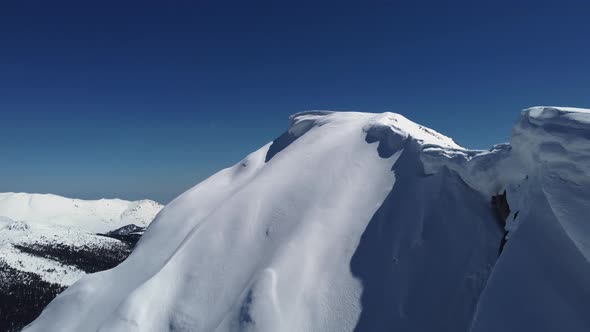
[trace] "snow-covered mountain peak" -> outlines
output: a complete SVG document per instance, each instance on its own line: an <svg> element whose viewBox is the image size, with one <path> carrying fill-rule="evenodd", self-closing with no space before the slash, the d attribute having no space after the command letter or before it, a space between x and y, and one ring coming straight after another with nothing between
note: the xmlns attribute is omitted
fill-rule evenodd
<svg viewBox="0 0 590 332"><path fill-rule="evenodd" d="M454 140L434 130L413 122L400 114L387 112L388 113L378 114L370 119L364 129L366 132L377 131L390 130L392 134L404 139L411 137L417 141L421 145L433 145L447 148L464 150L464 148L455 143Z"/></svg>
<svg viewBox="0 0 590 332"><path fill-rule="evenodd" d="M587 187L572 179L588 182L589 149L586 110L563 108L534 108L524 111L514 129L510 144L499 144L488 151L466 150L449 138L397 114L343 113L316 111L295 114L290 118L288 131L231 168L220 171L174 200L156 217L127 261L106 272L85 277L54 300L26 331L245 331L379 331L383 330L477 332L533 330L538 331L589 331L590 321L585 309L590 305L590 241L590 224L585 222L590 200Z"/></svg>
<svg viewBox="0 0 590 332"><path fill-rule="evenodd" d="M379 114L375 113L345 112L321 111L305 111L307 112L296 113L290 117L288 132L292 135L298 137L304 134L312 128L327 125L332 125L336 127L347 122L354 122L363 124L363 130L371 135L384 136L383 138L390 135L396 136L398 140L406 140L409 136L413 138L422 145L434 145L454 149L463 149L450 138L434 130L418 124L408 119L400 114L388 112Z"/></svg>

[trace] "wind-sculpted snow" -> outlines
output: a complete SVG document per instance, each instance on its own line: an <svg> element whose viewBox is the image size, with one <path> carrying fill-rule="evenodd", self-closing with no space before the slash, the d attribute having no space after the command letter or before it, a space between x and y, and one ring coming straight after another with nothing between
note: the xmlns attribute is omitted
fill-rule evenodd
<svg viewBox="0 0 590 332"><path fill-rule="evenodd" d="M269 162L276 154L280 152L312 128L317 126L321 126L327 119L332 112L328 111L309 111L303 112L294 115L289 118L289 130L272 142L266 154L265 162Z"/></svg>
<svg viewBox="0 0 590 332"><path fill-rule="evenodd" d="M405 145L403 152L393 168L397 181L387 198L370 222L351 261L352 272L362 281L363 289L361 301L363 310L355 331L468 331L477 301L495 261L502 233L491 213L487 199L467 186L457 174L445 168L433 176L425 176L420 158L420 146L412 142Z"/></svg>
<svg viewBox="0 0 590 332"><path fill-rule="evenodd" d="M515 127L512 143L498 145L487 151L466 150L451 139L394 113L376 114L319 112L304 112L290 117L288 132L230 168L225 169L178 197L159 214L125 262L109 271L86 276L55 299L26 331L491 331L590 331L590 320L584 312L590 305L590 276L587 247L590 236L586 214L590 201L588 189L588 111L562 108L535 108L524 111ZM492 196L507 191L510 215L499 224L490 202ZM498 260L498 252L504 235L508 240Z"/></svg>
<svg viewBox="0 0 590 332"><path fill-rule="evenodd" d="M590 111L581 109L545 107L535 107L524 111L520 120L514 129L512 143L519 157L523 159L523 164L527 166L527 172L559 172L559 176L570 181L587 181L590 177Z"/></svg>
<svg viewBox="0 0 590 332"><path fill-rule="evenodd" d="M590 163L590 111L570 108L536 107L524 111L515 128L511 143L513 147L513 163L520 166L525 175L507 186L509 203L513 211L507 219L512 222L508 226L510 237L482 296L472 331L590 331L590 317L587 312L590 307L590 223L587 215L590 210Z"/></svg>

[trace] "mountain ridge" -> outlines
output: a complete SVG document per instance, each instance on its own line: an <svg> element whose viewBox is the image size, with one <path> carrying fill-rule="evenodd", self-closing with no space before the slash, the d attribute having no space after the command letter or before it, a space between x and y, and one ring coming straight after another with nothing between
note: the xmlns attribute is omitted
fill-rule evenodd
<svg viewBox="0 0 590 332"><path fill-rule="evenodd" d="M587 124L590 120L589 111L545 106L525 109L516 123L510 144L500 144L487 151L465 149L447 137L396 114L305 112L290 117L288 132L231 167L223 170L174 199L150 225L133 254L123 263L108 272L86 276L55 299L26 331L159 331L176 330L223 331L367 331L395 329L480 332L528 330L553 331L560 326L569 331L588 331L590 322L582 310L590 305L590 267L587 259L590 228L583 222L590 195L582 189L590 185L584 161L589 160ZM502 192L507 211L497 214L492 204ZM497 215L507 215L506 220L498 222ZM561 273L541 273L551 269Z"/></svg>

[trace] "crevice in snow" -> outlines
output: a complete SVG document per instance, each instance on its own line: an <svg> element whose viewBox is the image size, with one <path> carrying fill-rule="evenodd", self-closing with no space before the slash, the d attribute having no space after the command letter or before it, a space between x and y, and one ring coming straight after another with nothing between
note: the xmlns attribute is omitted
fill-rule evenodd
<svg viewBox="0 0 590 332"><path fill-rule="evenodd" d="M495 213L497 222L501 229L504 233L499 247L498 256L501 254L507 241L508 237L508 232L505 227L506 225L507 219L511 213L509 203L508 203L506 190L504 190L502 194L492 196L491 203ZM516 217L512 218L516 220Z"/></svg>
<svg viewBox="0 0 590 332"><path fill-rule="evenodd" d="M253 325L254 321L251 314L251 306L253 302L253 294L252 290L249 290L240 308L239 323L242 328L247 325Z"/></svg>
<svg viewBox="0 0 590 332"><path fill-rule="evenodd" d="M491 203L494 210L496 214L499 225L503 228L506 224L506 220L510 214L510 208L507 199L507 194L505 189L502 194L492 196Z"/></svg>

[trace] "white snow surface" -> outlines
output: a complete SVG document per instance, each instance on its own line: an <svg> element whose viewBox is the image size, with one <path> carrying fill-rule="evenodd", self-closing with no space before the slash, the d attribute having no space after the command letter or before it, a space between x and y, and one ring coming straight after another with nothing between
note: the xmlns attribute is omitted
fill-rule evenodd
<svg viewBox="0 0 590 332"><path fill-rule="evenodd" d="M0 218L5 217L14 220L47 225L55 225L75 227L96 233L109 231L130 224L134 224L145 227L153 220L155 215L164 207L158 203L150 200L128 201L117 199L84 200L68 198L50 194L8 193L0 193Z"/></svg>
<svg viewBox="0 0 590 332"><path fill-rule="evenodd" d="M288 144L270 143L232 167L219 172L172 201L154 220L129 258L115 269L86 276L58 296L25 331L492 331L590 331L590 319L586 312L590 305L590 224L586 215L589 210L590 111L572 108L536 107L523 111L509 143L498 145L488 151L466 150L447 137L396 114L341 113L314 111L294 115L290 119ZM511 211L506 223L509 239L498 260L498 251L503 234L490 205L490 197L506 189ZM277 150L267 159L269 149Z"/></svg>

